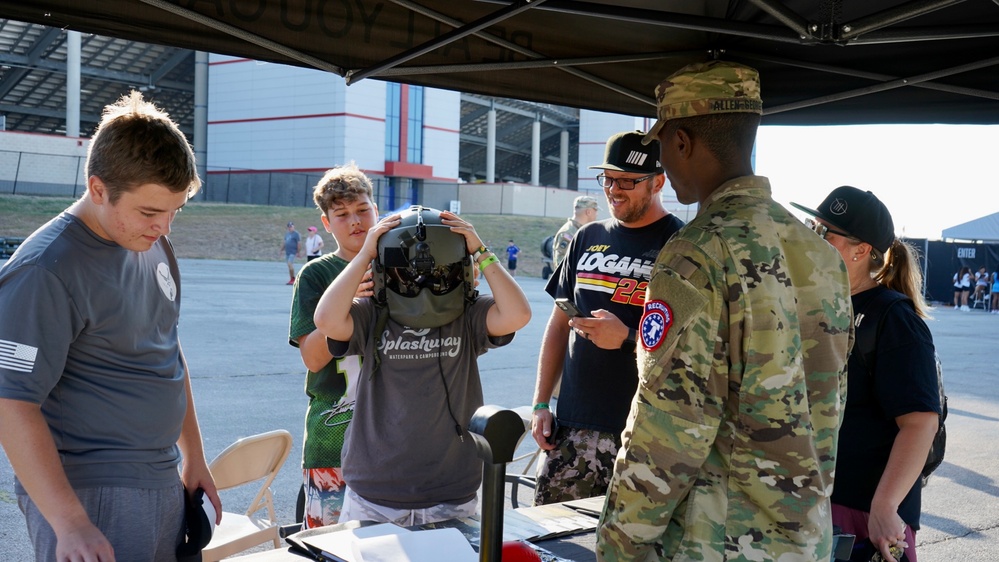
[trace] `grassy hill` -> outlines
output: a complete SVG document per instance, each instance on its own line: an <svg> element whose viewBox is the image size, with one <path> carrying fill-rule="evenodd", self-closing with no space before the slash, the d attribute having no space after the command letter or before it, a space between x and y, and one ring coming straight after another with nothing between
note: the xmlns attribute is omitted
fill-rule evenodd
<svg viewBox="0 0 999 562"><path fill-rule="evenodd" d="M322 231L319 209L308 208L191 202L176 217L170 237L180 258L283 261L283 252L279 250L288 220L293 222L304 237L308 226L313 225L320 229L329 250L334 244L331 235ZM472 223L483 240L503 258L507 241L513 238L521 250L517 274L539 276L541 269L541 240L555 232L566 219L502 215L471 215L462 215ZM26 236L74 202L71 198L0 195L0 236Z"/></svg>

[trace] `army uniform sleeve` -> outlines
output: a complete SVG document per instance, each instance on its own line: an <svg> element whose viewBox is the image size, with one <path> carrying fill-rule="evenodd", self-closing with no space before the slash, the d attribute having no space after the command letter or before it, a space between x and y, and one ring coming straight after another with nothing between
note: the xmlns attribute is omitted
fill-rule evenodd
<svg viewBox="0 0 999 562"><path fill-rule="evenodd" d="M569 245L575 233L564 225L556 234L553 241L553 264L557 266L566 256Z"/></svg>
<svg viewBox="0 0 999 562"><path fill-rule="evenodd" d="M639 336L639 386L628 420L598 531L598 560L608 561L657 559L656 546L671 534L683 533L683 529L671 521L675 514L683 515L683 505L712 446L722 420L727 392L727 344L721 336L727 317L722 291L725 281L722 267L708 259L698 246L684 239L674 239L664 247L657 260L649 285ZM712 522L723 536L725 515L721 512Z"/></svg>

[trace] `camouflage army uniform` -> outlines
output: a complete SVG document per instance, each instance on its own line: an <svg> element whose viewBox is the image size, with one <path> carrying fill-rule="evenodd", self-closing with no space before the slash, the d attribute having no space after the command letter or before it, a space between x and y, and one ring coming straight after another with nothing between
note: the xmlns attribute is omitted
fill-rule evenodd
<svg viewBox="0 0 999 562"><path fill-rule="evenodd" d="M830 560L832 539L830 507L838 429L846 396L845 364L852 338L849 287L845 266L835 250L772 200L768 179L748 175L725 183L703 203L697 217L669 241L658 257L649 286L640 332L639 387L630 413L598 531L598 560L821 561Z"/></svg>
<svg viewBox="0 0 999 562"><path fill-rule="evenodd" d="M556 233L553 240L553 261L555 268L565 258L569 244L579 229L582 225L573 218L569 218Z"/></svg>

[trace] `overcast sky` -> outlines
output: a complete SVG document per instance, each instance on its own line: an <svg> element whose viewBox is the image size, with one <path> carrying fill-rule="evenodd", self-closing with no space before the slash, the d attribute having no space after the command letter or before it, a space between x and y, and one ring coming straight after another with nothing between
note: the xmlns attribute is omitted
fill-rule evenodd
<svg viewBox="0 0 999 562"><path fill-rule="evenodd" d="M770 178L775 199L799 214L787 204L792 201L814 208L835 186L848 185L871 191L884 202L892 214L897 234L917 238L940 239L942 230L999 211L999 126L911 125L872 125L867 126L795 127L761 127L757 139L756 173Z"/></svg>

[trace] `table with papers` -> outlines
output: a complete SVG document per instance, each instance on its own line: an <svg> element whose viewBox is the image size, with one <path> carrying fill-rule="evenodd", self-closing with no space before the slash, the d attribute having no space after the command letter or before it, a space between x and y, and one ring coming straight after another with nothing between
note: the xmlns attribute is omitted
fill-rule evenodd
<svg viewBox="0 0 999 562"><path fill-rule="evenodd" d="M241 562L298 562L302 560L314 560L324 562L419 562L423 561L478 562L479 522L474 518L461 518L407 528L396 525L354 521L328 527L303 531L286 537L289 547L231 559ZM604 497L586 500L506 510L504 514L503 541L521 540L529 543L539 554L543 562L590 562L594 560L595 530Z"/></svg>

